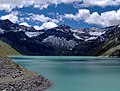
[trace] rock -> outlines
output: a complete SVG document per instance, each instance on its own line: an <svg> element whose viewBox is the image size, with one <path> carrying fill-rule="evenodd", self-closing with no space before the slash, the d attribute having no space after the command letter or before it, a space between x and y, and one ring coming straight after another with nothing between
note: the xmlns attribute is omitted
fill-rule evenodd
<svg viewBox="0 0 120 91"><path fill-rule="evenodd" d="M0 56L0 91L42 91L46 89L51 86L52 83L49 80L42 76L37 74L38 73L31 72L33 71L28 71L28 70L24 68L19 66L13 62L8 60L5 58ZM4 81L5 79L5 83ZM14 79L11 79L12 78Z"/></svg>
<svg viewBox="0 0 120 91"><path fill-rule="evenodd" d="M120 57L120 50L116 50L116 51L110 54L110 57Z"/></svg>
<svg viewBox="0 0 120 91"><path fill-rule="evenodd" d="M38 76L31 78L25 80L19 81L10 82L5 84L0 84L0 91L6 90L7 91L42 91L49 87L50 85L51 87L51 82L43 77L38 75Z"/></svg>

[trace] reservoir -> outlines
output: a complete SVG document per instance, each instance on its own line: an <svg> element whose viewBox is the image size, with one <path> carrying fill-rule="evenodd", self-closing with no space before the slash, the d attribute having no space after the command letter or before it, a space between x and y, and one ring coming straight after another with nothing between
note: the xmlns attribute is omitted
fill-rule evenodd
<svg viewBox="0 0 120 91"><path fill-rule="evenodd" d="M27 68L30 70L36 71L37 72L52 81L52 86L48 89L45 91L120 91L120 58L115 58L99 57L95 57L73 56L10 56L14 62L18 63L18 64Z"/></svg>

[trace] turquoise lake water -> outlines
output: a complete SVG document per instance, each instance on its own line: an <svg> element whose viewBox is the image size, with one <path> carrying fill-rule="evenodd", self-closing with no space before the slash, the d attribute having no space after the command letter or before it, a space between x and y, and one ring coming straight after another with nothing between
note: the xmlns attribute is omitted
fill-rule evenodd
<svg viewBox="0 0 120 91"><path fill-rule="evenodd" d="M12 59L17 63L29 69L37 72L40 74L41 74L53 82L53 85L47 90L45 91L120 91L120 59L118 58L111 58L93 57L77 57L73 56L69 57L59 56L54 57L48 56L49 57L41 56L11 56Z"/></svg>

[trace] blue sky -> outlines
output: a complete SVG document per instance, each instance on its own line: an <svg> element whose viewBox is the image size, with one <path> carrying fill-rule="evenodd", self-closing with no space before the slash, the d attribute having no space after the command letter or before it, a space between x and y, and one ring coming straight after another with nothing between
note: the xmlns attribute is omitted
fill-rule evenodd
<svg viewBox="0 0 120 91"><path fill-rule="evenodd" d="M28 0L8 0L1 0L0 3L0 19L5 20L3 19L8 19L15 23L19 23L17 24L28 26L32 26L37 29L46 29L55 27L61 24L65 24L70 26L74 28L81 28L100 27L106 27L115 25L120 24L120 0Z"/></svg>

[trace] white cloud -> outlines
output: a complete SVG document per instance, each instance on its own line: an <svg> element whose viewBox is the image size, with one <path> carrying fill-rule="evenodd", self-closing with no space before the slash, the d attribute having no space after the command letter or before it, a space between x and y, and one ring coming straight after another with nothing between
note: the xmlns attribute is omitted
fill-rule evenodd
<svg viewBox="0 0 120 91"><path fill-rule="evenodd" d="M15 8L20 8L27 7L31 5L35 7L36 8L41 8L39 9L47 8L50 4L54 4L67 3L65 4L70 3L77 1L82 1L80 0L0 0L0 10L3 10L10 11Z"/></svg>
<svg viewBox="0 0 120 91"><path fill-rule="evenodd" d="M79 12L74 15L72 14L66 14L65 13L64 18L76 20L76 21L85 20L83 21L89 24L94 24L104 26L110 26L120 24L120 9L116 11L110 11L104 12L100 14L99 14L96 12L90 13L90 11L86 9L81 9L78 11Z"/></svg>
<svg viewBox="0 0 120 91"><path fill-rule="evenodd" d="M81 5L88 6L98 6L102 7L109 6L113 6L120 5L120 0L0 0L0 10L5 10L10 12L12 9L17 8L21 8L31 6L31 5L35 7L36 8L41 8L39 9L47 8L49 5L54 4L56 5L61 3L70 4L68 3L79 2L77 3L82 2L84 3L80 4L81 7Z"/></svg>
<svg viewBox="0 0 120 91"><path fill-rule="evenodd" d="M65 14L65 16L63 17L70 19L75 19L75 15L71 14Z"/></svg>
<svg viewBox="0 0 120 91"><path fill-rule="evenodd" d="M12 9L17 8L21 8L26 7L32 5L33 5L35 0L28 0L30 1L24 0L0 0L0 10L5 10L10 12ZM36 1L37 1L38 0L36 0Z"/></svg>
<svg viewBox="0 0 120 91"><path fill-rule="evenodd" d="M52 19L48 18L50 17L46 17L43 15L37 15L33 14L29 17L33 20L35 21L38 20L36 21L46 22Z"/></svg>
<svg viewBox="0 0 120 91"><path fill-rule="evenodd" d="M118 0L83 0L83 4L86 6L98 6L102 7L111 6L115 6L120 5L120 1Z"/></svg>
<svg viewBox="0 0 120 91"><path fill-rule="evenodd" d="M9 12L13 10L15 8L20 8L27 7L31 5L35 7L36 8L41 8L39 9L47 8L49 5L54 4L56 5L62 3L69 4L75 2L77 2L79 3L79 6L84 6L88 7L93 6L98 6L102 7L111 6L120 6L120 0L0 0L0 10L5 10ZM83 20L87 23L90 24L95 24L103 26L108 26L115 25L120 23L120 10L114 11L110 11L104 12L100 14L99 14L96 12L90 13L90 11L86 9L79 9L79 10L75 15L73 14L65 14L64 18L76 20L76 21ZM55 24L59 22L59 21L63 21L61 17L61 15L57 15L58 17L57 19L53 19L49 17L47 17L41 14L42 15L32 14L28 15L28 17L23 17L19 19L18 18L18 13L12 12L10 14L3 16L0 17L0 19L5 20L3 19L8 19L12 21L14 23L21 21L19 22L24 22L25 20L29 21L31 20L37 22L35 21L40 22L44 24L40 27L34 26L39 29L39 28L43 27L43 25L48 23L51 22ZM27 27L29 24L28 25L24 23ZM79 2L83 2L82 4L80 3Z"/></svg>
<svg viewBox="0 0 120 91"><path fill-rule="evenodd" d="M6 4L1 4L0 2L0 10L5 10L9 12L13 9L10 4L4 3Z"/></svg>
<svg viewBox="0 0 120 91"><path fill-rule="evenodd" d="M101 23L103 23L102 19L98 13L96 12L92 13L85 21L87 23L91 24L104 25Z"/></svg>
<svg viewBox="0 0 120 91"><path fill-rule="evenodd" d="M36 25L33 27L37 30L48 29L49 29L59 26L54 22L46 22L44 23L40 26Z"/></svg>
<svg viewBox="0 0 120 91"><path fill-rule="evenodd" d="M80 20L88 18L90 15L90 11L86 9L79 9L78 13L74 14L76 15L70 14L65 14L65 16L63 17L70 19L76 20Z"/></svg>
<svg viewBox="0 0 120 91"><path fill-rule="evenodd" d="M70 3L77 2L81 2L83 0L61 0L61 2L64 3ZM60 1L60 0L59 0L59 1Z"/></svg>
<svg viewBox="0 0 120 91"><path fill-rule="evenodd" d="M29 18L34 21L45 22L49 22L50 21L58 23L59 21L58 20L47 17L42 14L43 15L34 14L30 14Z"/></svg>
<svg viewBox="0 0 120 91"><path fill-rule="evenodd" d="M18 13L19 12L13 12L9 14L4 16L1 16L0 19L3 20L9 19L10 21L14 23L18 22L18 15L17 17Z"/></svg>
<svg viewBox="0 0 120 91"><path fill-rule="evenodd" d="M93 13L89 16L90 17L86 19L85 22L86 22L90 24L95 24L103 26L111 26L115 25L120 24L120 9L116 11L110 11L104 12L99 15L97 12Z"/></svg>
<svg viewBox="0 0 120 91"><path fill-rule="evenodd" d="M37 30L41 30L41 27L36 25L33 27Z"/></svg>
<svg viewBox="0 0 120 91"><path fill-rule="evenodd" d="M42 24L39 28L40 30L45 29L50 29L58 26L56 23L52 22L46 22Z"/></svg>
<svg viewBox="0 0 120 91"><path fill-rule="evenodd" d="M89 17L90 13L90 11L86 9L80 9L76 15L75 19L77 20L80 19L85 19Z"/></svg>
<svg viewBox="0 0 120 91"><path fill-rule="evenodd" d="M23 25L29 27L31 27L31 25L27 24L29 23L23 22L18 25Z"/></svg>

